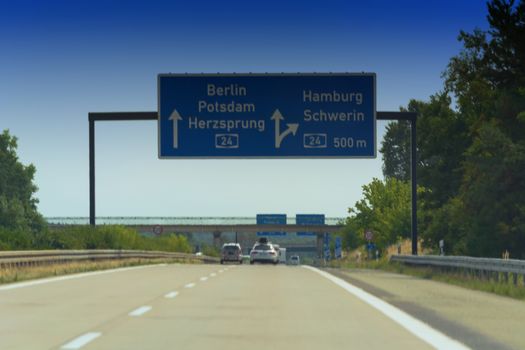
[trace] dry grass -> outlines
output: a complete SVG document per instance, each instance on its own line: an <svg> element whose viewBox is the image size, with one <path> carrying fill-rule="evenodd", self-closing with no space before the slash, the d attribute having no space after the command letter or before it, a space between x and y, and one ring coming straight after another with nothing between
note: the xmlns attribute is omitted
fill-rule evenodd
<svg viewBox="0 0 525 350"><path fill-rule="evenodd" d="M111 269L123 267L135 266L149 264L172 263L176 261L169 259L128 259L124 260L91 261L79 262L74 262L62 264L45 265L32 267L20 267L16 268L0 269L0 284L10 283L34 279L57 276L84 272ZM189 263L189 261L185 261L185 263ZM177 262L181 262L179 259Z"/></svg>
<svg viewBox="0 0 525 350"><path fill-rule="evenodd" d="M393 245L389 246L386 250L386 254L387 258L389 258L393 255L411 255L412 253L412 242L410 239L406 239L399 243L400 247L400 252L398 252L398 245ZM426 255L431 254L431 250L427 249L422 246L422 240L418 241L418 255Z"/></svg>
<svg viewBox="0 0 525 350"><path fill-rule="evenodd" d="M368 253L364 247L361 247L356 249L345 254L343 260L331 261L338 265L344 265L348 263L359 264L367 262ZM389 246L384 253L380 258L380 260L389 260L392 255L412 255L412 244L410 239L406 239L399 243L400 253L398 250L398 246L397 244ZM432 251L428 249L423 247L421 240L418 243L418 255L427 255L432 254ZM375 255L371 256L371 260L375 261Z"/></svg>

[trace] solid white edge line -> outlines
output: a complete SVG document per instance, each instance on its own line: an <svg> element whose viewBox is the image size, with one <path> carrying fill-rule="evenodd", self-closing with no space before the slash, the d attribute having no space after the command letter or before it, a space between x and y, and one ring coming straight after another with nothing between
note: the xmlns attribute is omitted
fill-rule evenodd
<svg viewBox="0 0 525 350"><path fill-rule="evenodd" d="M195 285L195 283L189 283L184 286L186 288L193 288Z"/></svg>
<svg viewBox="0 0 525 350"><path fill-rule="evenodd" d="M95 271L82 273L49 278L40 279L22 282L0 286L0 291L10 290L15 289L33 286L50 283L81 278L112 273L121 272L132 270L154 267L159 266L158 264L149 264L151 265L146 265L105 270L99 271Z"/></svg>
<svg viewBox="0 0 525 350"><path fill-rule="evenodd" d="M163 297L168 298L175 298L178 294L178 292L177 291L173 291L173 292L168 293Z"/></svg>
<svg viewBox="0 0 525 350"><path fill-rule="evenodd" d="M400 325L414 335L437 349L444 350L467 350L471 348L449 337L403 311L372 295L361 289L337 277L313 267L309 266L301 266L304 268L316 272L347 291L348 292L371 306Z"/></svg>
<svg viewBox="0 0 525 350"><path fill-rule="evenodd" d="M140 316L151 310L153 308L150 306L142 306L127 314L130 316L135 317Z"/></svg>
<svg viewBox="0 0 525 350"><path fill-rule="evenodd" d="M98 332L90 332L85 334L84 334L74 339L68 343L62 346L61 349L67 350L78 349L82 348L85 345L102 335L102 333Z"/></svg>

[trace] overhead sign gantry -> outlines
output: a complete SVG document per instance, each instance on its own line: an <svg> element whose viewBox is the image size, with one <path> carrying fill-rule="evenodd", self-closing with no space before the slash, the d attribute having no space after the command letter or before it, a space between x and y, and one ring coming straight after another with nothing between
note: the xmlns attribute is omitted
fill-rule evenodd
<svg viewBox="0 0 525 350"><path fill-rule="evenodd" d="M95 226L95 121L127 121L150 120L158 123L158 158L375 158L377 153L376 144L376 120L410 120L411 131L412 253L417 255L416 137L417 114L413 112L376 112L376 73L285 73L279 74L159 74L158 79L158 110L147 112L105 112L89 113L89 154L90 224Z"/></svg>
<svg viewBox="0 0 525 350"><path fill-rule="evenodd" d="M159 74L158 79L158 108L159 158L376 158L376 79L374 73L342 73L333 74Z"/></svg>

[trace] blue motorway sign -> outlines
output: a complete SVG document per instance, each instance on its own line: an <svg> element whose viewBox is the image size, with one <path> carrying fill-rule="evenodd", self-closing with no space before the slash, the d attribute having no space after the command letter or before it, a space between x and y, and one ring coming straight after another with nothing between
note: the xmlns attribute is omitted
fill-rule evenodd
<svg viewBox="0 0 525 350"><path fill-rule="evenodd" d="M374 158L376 154L376 81L374 73L342 74L162 74L158 76L158 108L159 158Z"/></svg>
<svg viewBox="0 0 525 350"><path fill-rule="evenodd" d="M338 236L338 237L335 238L335 250L334 254L336 259L341 259L342 257L342 238Z"/></svg>
<svg viewBox="0 0 525 350"><path fill-rule="evenodd" d="M325 223L325 215L323 214L297 214L296 217L296 224L299 225L324 225ZM309 232L296 232L297 236L315 236L316 234L317 233Z"/></svg>
<svg viewBox="0 0 525 350"><path fill-rule="evenodd" d="M286 214L257 214L256 221L257 225L283 225L287 224L287 218ZM257 236L285 236L287 232L257 232Z"/></svg>

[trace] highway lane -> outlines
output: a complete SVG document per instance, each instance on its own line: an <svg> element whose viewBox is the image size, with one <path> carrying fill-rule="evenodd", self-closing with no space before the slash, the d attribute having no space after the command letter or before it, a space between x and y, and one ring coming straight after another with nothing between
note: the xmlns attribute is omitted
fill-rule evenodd
<svg viewBox="0 0 525 350"><path fill-rule="evenodd" d="M39 285L7 290L1 290L9 286L0 286L0 349L55 349L64 344L66 340L84 332L94 326L126 319L128 312L159 296L159 292L181 288L187 283L194 281L202 275L218 270L216 266L208 265L171 265L169 266L154 266L134 268L111 273L96 274L81 278L65 280Z"/></svg>
<svg viewBox="0 0 525 350"><path fill-rule="evenodd" d="M284 266L259 266L169 265L134 269L8 290L0 290L0 349L206 349L340 349L432 349L431 344L444 347L440 340L424 340L409 331L399 315L393 320L364 300L316 272L305 268ZM433 335L431 330L415 327L422 333Z"/></svg>

